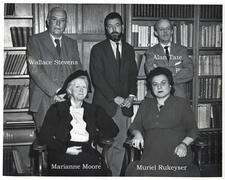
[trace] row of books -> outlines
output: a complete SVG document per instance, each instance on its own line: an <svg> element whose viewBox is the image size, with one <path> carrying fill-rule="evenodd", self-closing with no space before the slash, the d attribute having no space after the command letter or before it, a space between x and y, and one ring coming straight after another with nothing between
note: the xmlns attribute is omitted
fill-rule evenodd
<svg viewBox="0 0 225 180"><path fill-rule="evenodd" d="M26 47L29 37L33 35L32 34L33 28L31 27L10 27L11 36L12 40L13 47Z"/></svg>
<svg viewBox="0 0 225 180"><path fill-rule="evenodd" d="M213 164L221 164L222 162L222 133L220 132L201 132L200 137L207 145L202 151L201 156L201 161L202 165Z"/></svg>
<svg viewBox="0 0 225 180"><path fill-rule="evenodd" d="M4 148L3 151L3 176L14 175L16 175L16 171L13 155L13 153L11 148Z"/></svg>
<svg viewBox="0 0 225 180"><path fill-rule="evenodd" d="M199 129L210 128L222 128L222 107L221 103L209 103L205 104L198 104L198 127Z"/></svg>
<svg viewBox="0 0 225 180"><path fill-rule="evenodd" d="M133 10L133 17L175 17L186 18L190 18L194 17L194 6L192 5L171 5L149 4L134 4L133 7L132 12Z"/></svg>
<svg viewBox="0 0 225 180"><path fill-rule="evenodd" d="M7 16L14 15L15 7L15 3L5 3L4 6L4 15Z"/></svg>
<svg viewBox="0 0 225 180"><path fill-rule="evenodd" d="M3 136L4 136L3 139L3 143L26 143L30 142L30 143L34 141L35 137L35 132L34 128L23 128L25 129L21 128L22 129L18 128L13 128L15 129L4 129Z"/></svg>
<svg viewBox="0 0 225 180"><path fill-rule="evenodd" d="M199 68L198 74L201 75L222 75L222 56L220 55L205 55L203 56L199 56L199 62L198 60L199 66L198 64Z"/></svg>
<svg viewBox="0 0 225 180"><path fill-rule="evenodd" d="M4 109L19 109L28 108L29 106L29 89L28 85L14 85L4 84Z"/></svg>
<svg viewBox="0 0 225 180"><path fill-rule="evenodd" d="M27 74L27 67L26 58L26 54L12 53L8 53L8 51L5 57L4 68L4 74L7 75L22 75Z"/></svg>
<svg viewBox="0 0 225 180"><path fill-rule="evenodd" d="M205 19L222 19L222 5L201 5L200 8L200 18Z"/></svg>
<svg viewBox="0 0 225 180"><path fill-rule="evenodd" d="M222 47L222 23L217 23L219 24L203 25L200 28L200 46L203 47Z"/></svg>
<svg viewBox="0 0 225 180"><path fill-rule="evenodd" d="M218 99L222 98L222 81L221 77L217 77L213 76L211 77L200 77L199 80L199 99Z"/></svg>
<svg viewBox="0 0 225 180"><path fill-rule="evenodd" d="M151 47L158 43L158 40L154 33L154 26L145 26L136 24L132 24L132 45L135 47L146 47L150 46ZM193 25L194 24L190 23L180 22L182 23L173 26L173 30L174 32L171 39L173 41L172 42L180 44L187 47L192 47L193 45Z"/></svg>
<svg viewBox="0 0 225 180"><path fill-rule="evenodd" d="M3 174L4 176L15 175L27 175L29 174L27 165L25 163L21 153L23 153L16 148L4 148L3 153Z"/></svg>
<svg viewBox="0 0 225 180"><path fill-rule="evenodd" d="M137 96L137 101L141 101L144 100L145 95L146 97L147 91L146 80L138 80L137 83L137 94L136 98Z"/></svg>

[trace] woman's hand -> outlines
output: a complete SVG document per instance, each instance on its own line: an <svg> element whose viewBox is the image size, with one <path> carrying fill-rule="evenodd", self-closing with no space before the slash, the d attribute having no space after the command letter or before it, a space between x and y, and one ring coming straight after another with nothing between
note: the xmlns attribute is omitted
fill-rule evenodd
<svg viewBox="0 0 225 180"><path fill-rule="evenodd" d="M176 147L174 152L177 156L181 157L185 157L187 154L187 146L182 143L180 144Z"/></svg>
<svg viewBox="0 0 225 180"><path fill-rule="evenodd" d="M66 153L72 155L77 155L81 152L82 152L81 146L74 146L67 148Z"/></svg>
<svg viewBox="0 0 225 180"><path fill-rule="evenodd" d="M138 149L142 149L144 146L144 140L142 134L140 132L136 132L134 138L132 140L132 146Z"/></svg>

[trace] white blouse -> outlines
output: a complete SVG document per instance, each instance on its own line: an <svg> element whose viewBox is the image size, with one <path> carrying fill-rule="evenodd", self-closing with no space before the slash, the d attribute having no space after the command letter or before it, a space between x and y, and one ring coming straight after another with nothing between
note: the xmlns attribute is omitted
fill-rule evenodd
<svg viewBox="0 0 225 180"><path fill-rule="evenodd" d="M83 120L84 108L76 108L72 106L70 106L70 113L73 118L71 122L70 123L72 126L72 130L70 132L71 137L70 141L81 142L87 142L89 139L89 134L86 129L86 122Z"/></svg>

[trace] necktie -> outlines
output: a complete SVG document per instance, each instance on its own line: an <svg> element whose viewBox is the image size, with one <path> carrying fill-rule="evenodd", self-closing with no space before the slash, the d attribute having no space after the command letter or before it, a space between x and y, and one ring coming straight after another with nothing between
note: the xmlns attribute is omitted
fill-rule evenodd
<svg viewBox="0 0 225 180"><path fill-rule="evenodd" d="M119 66L119 69L120 71L121 61L119 48L119 43L116 43L117 47L116 48L116 60Z"/></svg>
<svg viewBox="0 0 225 180"><path fill-rule="evenodd" d="M60 55L61 50L60 43L59 39L55 39L56 47L56 49L59 55Z"/></svg>
<svg viewBox="0 0 225 180"><path fill-rule="evenodd" d="M164 48L166 52L166 55L168 62L170 59L169 51L168 50L169 46L165 46Z"/></svg>

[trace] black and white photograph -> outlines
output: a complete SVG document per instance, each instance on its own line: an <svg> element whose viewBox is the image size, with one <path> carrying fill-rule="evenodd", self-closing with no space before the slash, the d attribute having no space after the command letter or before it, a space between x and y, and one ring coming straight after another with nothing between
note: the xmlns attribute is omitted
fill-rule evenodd
<svg viewBox="0 0 225 180"><path fill-rule="evenodd" d="M144 2L113 2L107 3L87 2L78 3L74 1L68 2L7 2L2 3L4 14L2 23L4 28L2 43L3 61L3 114L2 175L6 177L27 176L110 177L223 177L223 160L222 85L223 70L222 66L223 44L223 2L209 3L205 2L188 4L178 2L158 3L154 1Z"/></svg>

